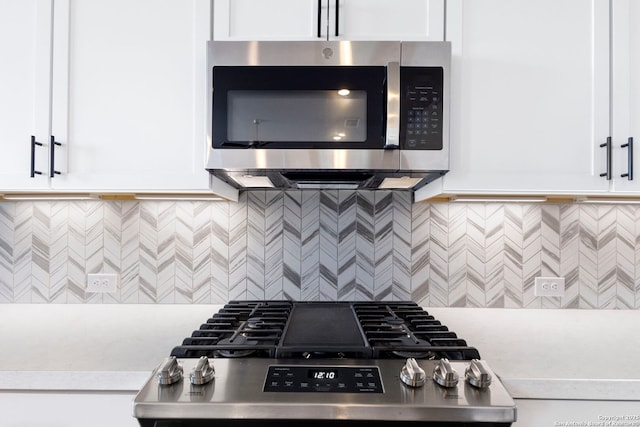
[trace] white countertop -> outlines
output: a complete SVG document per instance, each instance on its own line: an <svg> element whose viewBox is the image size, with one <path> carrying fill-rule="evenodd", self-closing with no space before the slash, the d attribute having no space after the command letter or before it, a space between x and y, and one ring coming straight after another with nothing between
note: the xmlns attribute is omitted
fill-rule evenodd
<svg viewBox="0 0 640 427"><path fill-rule="evenodd" d="M180 343L219 309L220 305L167 305L145 304L136 305L114 304L9 304L0 306L0 336L4 349L0 354L0 370L19 371L151 371L167 356L172 348Z"/></svg>
<svg viewBox="0 0 640 427"><path fill-rule="evenodd" d="M640 350L640 310L500 309L426 308L430 313L479 350L480 354L498 374L513 396L518 398L640 400L640 366L637 361Z"/></svg>
<svg viewBox="0 0 640 427"><path fill-rule="evenodd" d="M173 346L177 345L221 306L217 305L122 305L0 304L0 337L3 347L0 360L0 390L137 390ZM638 366L638 350L640 346L640 310L581 310L426 308L429 312L479 351L482 357L501 378L513 396L519 398L640 400L640 370Z"/></svg>

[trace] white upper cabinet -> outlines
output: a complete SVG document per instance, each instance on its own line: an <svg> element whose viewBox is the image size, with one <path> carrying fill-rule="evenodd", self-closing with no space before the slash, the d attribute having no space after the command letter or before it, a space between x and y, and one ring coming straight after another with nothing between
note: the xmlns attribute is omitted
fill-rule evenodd
<svg viewBox="0 0 640 427"><path fill-rule="evenodd" d="M214 40L312 40L318 37L318 31L320 27L318 1L314 0L214 0L214 19L213 30ZM326 9L321 9L321 19L326 20Z"/></svg>
<svg viewBox="0 0 640 427"><path fill-rule="evenodd" d="M638 25L640 21L640 2L633 0L613 0L612 39L612 149L613 155L612 190L617 193L625 193L640 194L640 127L640 29ZM628 145L631 137L631 149Z"/></svg>
<svg viewBox="0 0 640 427"><path fill-rule="evenodd" d="M605 172L605 149L600 147L609 135L609 4L607 0L484 0L449 0L447 4L447 39L452 42L451 170L443 179L443 191L453 193L596 193L609 191L609 182L599 175Z"/></svg>
<svg viewBox="0 0 640 427"><path fill-rule="evenodd" d="M50 60L51 0L0 0L0 56L2 62L0 72L0 191L32 189L43 189L48 187L49 129L48 124L49 110ZM33 146L34 172L31 178L31 134L40 145Z"/></svg>
<svg viewBox="0 0 640 427"><path fill-rule="evenodd" d="M0 0L0 55L5 60L0 68L0 141L3 151L0 161L0 191L191 192L210 192L210 175L205 170L207 152L206 131L206 42L211 37L211 5L209 0L139 0L132 2L121 0ZM231 199L238 192L223 183L216 183L217 189ZM37 141L32 155L31 135ZM31 160L33 156L34 172L31 178Z"/></svg>
<svg viewBox="0 0 640 427"><path fill-rule="evenodd" d="M206 0L135 0L57 0L55 4L54 37L52 134L60 144L55 151L55 170L61 172L51 179L51 187L56 190L141 191L182 191L205 190L209 189L209 175L205 170L206 144L205 109L206 81L206 42L210 36L210 3Z"/></svg>
<svg viewBox="0 0 640 427"><path fill-rule="evenodd" d="M328 33L330 38L349 40L409 40L442 41L444 37L444 0L407 0L399 1L377 0L330 0ZM336 36L336 18L338 23L337 27L338 31Z"/></svg>
<svg viewBox="0 0 640 427"><path fill-rule="evenodd" d="M444 0L404 0L400 2L384 0L214 0L214 40L221 40L376 40L443 40L444 30Z"/></svg>

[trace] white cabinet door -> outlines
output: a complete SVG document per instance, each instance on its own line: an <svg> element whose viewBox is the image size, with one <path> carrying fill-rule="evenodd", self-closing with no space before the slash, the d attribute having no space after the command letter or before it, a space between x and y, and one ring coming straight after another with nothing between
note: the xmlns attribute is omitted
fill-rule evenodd
<svg viewBox="0 0 640 427"><path fill-rule="evenodd" d="M310 40L327 39L350 40L442 40L444 35L444 0L405 0L398 2L382 0L214 0L214 40Z"/></svg>
<svg viewBox="0 0 640 427"><path fill-rule="evenodd" d="M209 189L209 174L204 170L206 153L205 103L206 87L206 42L210 36L210 3L206 0L136 0L57 0L55 13L53 107L52 133L62 145L56 148L56 169L60 174L51 179L53 190L134 191L188 191Z"/></svg>
<svg viewBox="0 0 640 427"><path fill-rule="evenodd" d="M319 1L315 0L214 0L214 40L318 40L318 32L321 31L320 37L325 37L326 28L327 10L326 0Z"/></svg>
<svg viewBox="0 0 640 427"><path fill-rule="evenodd" d="M332 38L351 40L408 40L442 41L444 37L444 0L407 0L399 1L377 0L328 0L334 9L330 10L328 34ZM338 17L338 34L335 33L335 21ZM338 3L338 14L335 13L335 3Z"/></svg>
<svg viewBox="0 0 640 427"><path fill-rule="evenodd" d="M13 191L41 189L48 187L49 99L51 46L51 0L0 0L0 57L2 61L0 68L0 191ZM31 179L31 134L43 145L35 147L34 155L35 163L33 168L42 175L35 174Z"/></svg>
<svg viewBox="0 0 640 427"><path fill-rule="evenodd" d="M452 0L447 3L447 38L452 42L453 56L452 71L451 170L443 179L444 192L461 193L595 193L608 191L609 183L598 175L605 171L604 150L598 147L609 135L609 6L607 0L486 0L481 2L469 0Z"/></svg>
<svg viewBox="0 0 640 427"><path fill-rule="evenodd" d="M613 0L612 41L612 149L614 154L613 177L613 192L619 193L640 194L640 128L640 29L637 25L640 21L640 2L629 0ZM629 142L629 138L633 138L635 142L634 150L630 152L628 146L622 147ZM630 155L632 168L629 176L629 166Z"/></svg>

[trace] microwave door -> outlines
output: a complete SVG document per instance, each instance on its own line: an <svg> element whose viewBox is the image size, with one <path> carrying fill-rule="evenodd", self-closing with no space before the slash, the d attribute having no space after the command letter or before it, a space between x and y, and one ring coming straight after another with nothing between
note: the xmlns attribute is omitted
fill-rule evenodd
<svg viewBox="0 0 640 427"><path fill-rule="evenodd" d="M387 75L386 66L322 67L235 66L214 67L212 148L318 149L380 149L385 147L386 135L386 111L389 107L385 90Z"/></svg>

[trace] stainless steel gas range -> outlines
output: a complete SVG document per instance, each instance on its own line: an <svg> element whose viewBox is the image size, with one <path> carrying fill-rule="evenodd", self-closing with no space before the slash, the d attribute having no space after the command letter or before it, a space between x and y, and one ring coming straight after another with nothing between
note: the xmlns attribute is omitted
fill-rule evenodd
<svg viewBox="0 0 640 427"><path fill-rule="evenodd" d="M386 426L510 426L516 419L516 406L500 381L476 350L414 302L304 302L282 301L231 301L204 323L163 361L135 398L134 414L142 427L207 426L357 426L369 423Z"/></svg>

